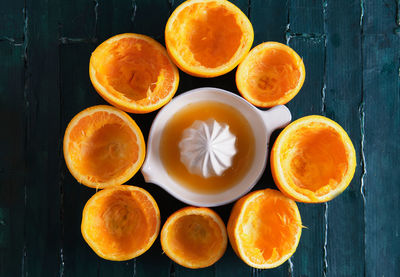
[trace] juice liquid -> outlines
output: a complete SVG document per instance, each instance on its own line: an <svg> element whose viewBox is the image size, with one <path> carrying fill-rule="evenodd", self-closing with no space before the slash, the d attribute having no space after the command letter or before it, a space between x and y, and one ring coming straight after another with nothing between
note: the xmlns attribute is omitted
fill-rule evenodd
<svg viewBox="0 0 400 277"><path fill-rule="evenodd" d="M239 183L249 170L253 163L255 151L254 149L255 141L253 133L248 122L237 109L229 105L211 101L201 101L203 102L192 103L178 111L167 123L162 134L159 152L161 160L168 174L179 183L191 190L202 193L218 193L228 189ZM182 138L183 131L192 125L194 121L199 120L205 121L209 119L214 119L218 122L228 124L230 132L236 136L236 146L237 152L232 161L232 166L224 171L221 176L214 176L206 178L189 172L185 165L181 162L179 144Z"/></svg>

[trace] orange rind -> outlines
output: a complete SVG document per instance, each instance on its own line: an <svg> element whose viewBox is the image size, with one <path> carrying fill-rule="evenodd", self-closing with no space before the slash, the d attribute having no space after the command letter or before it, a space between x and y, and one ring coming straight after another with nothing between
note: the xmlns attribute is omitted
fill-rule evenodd
<svg viewBox="0 0 400 277"><path fill-rule="evenodd" d="M142 254L149 249L157 237L160 229L160 214L158 206L153 197L146 191L140 187L122 185L109 188L99 191L90 198L83 209L81 231L84 239L97 255L107 260L122 261L132 259Z"/></svg>
<svg viewBox="0 0 400 277"><path fill-rule="evenodd" d="M271 155L271 171L276 184L283 193L296 201L312 203L323 202L329 201L345 190L352 180L356 166L356 155L354 147L349 137L343 128L335 122L325 117L316 115L311 115L299 119L293 122L284 129L277 138L272 148Z"/></svg>
<svg viewBox="0 0 400 277"><path fill-rule="evenodd" d="M132 118L124 112L116 108L105 105L101 105L88 108L80 112L71 120L66 129L64 137L63 148L64 156L68 169L78 182L90 187L97 188L104 188L109 186L120 185L124 183L134 176L141 166L145 157L145 143L141 130Z"/></svg>
<svg viewBox="0 0 400 277"><path fill-rule="evenodd" d="M254 36L254 32L251 23L247 17L238 7L226 0L190 0L184 2L173 11L166 25L165 32L165 40L168 53L177 66L183 71L191 75L199 77L214 77L222 75L230 71L236 67L249 51L253 42Z"/></svg>
<svg viewBox="0 0 400 277"><path fill-rule="evenodd" d="M179 82L179 73L176 67L170 59L164 47L159 43L150 37L143 35L131 33L127 33L114 36L105 41L97 47L91 56L89 68L90 79L97 92L109 103L127 112L136 113L148 113L158 109L171 100L177 90Z"/></svg>

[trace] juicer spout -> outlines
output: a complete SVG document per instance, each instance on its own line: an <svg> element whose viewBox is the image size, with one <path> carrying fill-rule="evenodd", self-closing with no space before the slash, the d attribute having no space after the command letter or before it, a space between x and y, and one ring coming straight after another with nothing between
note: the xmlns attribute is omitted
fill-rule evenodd
<svg viewBox="0 0 400 277"><path fill-rule="evenodd" d="M143 176L146 183L157 183L154 172L156 172L156 171L149 158L147 156L141 168L141 172Z"/></svg>

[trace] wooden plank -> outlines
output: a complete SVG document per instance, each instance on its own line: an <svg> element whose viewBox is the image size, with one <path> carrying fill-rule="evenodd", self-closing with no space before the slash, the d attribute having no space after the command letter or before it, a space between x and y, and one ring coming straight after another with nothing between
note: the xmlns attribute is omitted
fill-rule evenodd
<svg viewBox="0 0 400 277"><path fill-rule="evenodd" d="M170 5L171 13L181 4L187 0L168 0L168 1Z"/></svg>
<svg viewBox="0 0 400 277"><path fill-rule="evenodd" d="M25 1L23 0L17 0L15 1L4 1L1 6L0 11L0 40L8 40L15 41L20 44L23 40L25 20L25 11L24 13Z"/></svg>
<svg viewBox="0 0 400 277"><path fill-rule="evenodd" d="M104 261L98 257L86 243L81 234L80 228L83 208L87 201L96 191L78 183L68 171L63 160L63 165L62 169L64 176L61 186L63 192L62 197L62 211L63 215L62 227L63 260L64 262L64 276L96 276L100 271L100 264ZM60 116L62 133L61 136L63 136L68 123L77 113L86 108L98 104L106 104L92 87L88 74L88 66L90 54L94 50L95 45L86 43L82 44L76 44L60 45L60 89L61 99ZM103 268L102 272L107 271Z"/></svg>
<svg viewBox="0 0 400 277"><path fill-rule="evenodd" d="M294 37L289 40L289 46L293 48L303 59L306 71L306 78L303 87L296 97L291 100L287 105L292 114L293 120L309 115L322 113L322 92L324 85L325 49L325 42L324 38L311 39L301 36ZM292 268L293 276L322 276L323 272L323 263L324 255L323 250L325 238L324 233L325 224L324 219L324 206L321 204L310 204L298 203L302 219L302 223L306 228L302 229L302 234L299 245L296 252L292 258L293 266Z"/></svg>
<svg viewBox="0 0 400 277"><path fill-rule="evenodd" d="M360 21L362 21L363 25L363 33L368 34L383 34L381 33L390 34L400 34L400 4L399 0L388 1L388 0L377 1L371 0L362 0L361 2L363 9L363 17L360 17Z"/></svg>
<svg viewBox="0 0 400 277"><path fill-rule="evenodd" d="M122 33L133 32L133 21L137 6L137 1L128 0L94 1L88 1L72 0L74 1L63 2L62 4L60 20L61 20L60 29L60 36L65 43L99 43L114 35Z"/></svg>
<svg viewBox="0 0 400 277"><path fill-rule="evenodd" d="M363 195L361 191L361 181L362 171L360 149L361 140L360 131L360 115L359 108L361 100L362 83L361 32L360 22L361 10L360 2L355 0L351 1L329 1L326 6L326 23L327 47L325 108L326 116L337 122L346 130L352 141L357 154L357 167L353 180L347 189L338 197L327 203L327 213L328 223L326 251L327 261L327 276L364 276L364 206Z"/></svg>
<svg viewBox="0 0 400 277"><path fill-rule="evenodd" d="M86 40L96 38L97 30L97 17L98 17L100 1L96 0L90 1L71 0L69 1L60 1L59 5L60 5L59 9L60 13L59 18L59 30L60 36L65 38L75 40L75 39Z"/></svg>
<svg viewBox="0 0 400 277"><path fill-rule="evenodd" d="M27 81L26 85L27 143L26 162L28 166L26 184L25 237L26 249L23 257L23 276L54 276L58 275L62 266L60 249L60 166L61 146L59 118L59 105L60 97L58 87L58 43L57 39L58 27L58 1L27 1L27 29L25 37L27 47Z"/></svg>
<svg viewBox="0 0 400 277"><path fill-rule="evenodd" d="M243 13L247 15L248 17L249 15L249 8L250 8L249 6L250 2L245 0L230 0L230 2L231 2L241 9Z"/></svg>
<svg viewBox="0 0 400 277"><path fill-rule="evenodd" d="M133 18L133 31L137 33L144 34L152 37L157 40L161 43L165 45L164 40L164 34L165 26L171 12L171 8L168 2L164 0L157 1L157 3L152 2L144 0L135 0L136 5L135 14ZM153 20L156 18L158 20Z"/></svg>
<svg viewBox="0 0 400 277"><path fill-rule="evenodd" d="M304 34L324 34L323 1L313 0L298 0L296 1L289 1L289 22L288 28L291 33L299 35Z"/></svg>
<svg viewBox="0 0 400 277"><path fill-rule="evenodd" d="M0 276L16 276L21 275L22 263L24 251L24 224L25 210L24 203L25 197L24 193L25 179L25 142L26 134L25 130L26 124L24 109L25 109L24 88L25 79L24 58L24 46L15 46L6 40L0 43L0 60L1 58L0 70L2 73L0 77L0 121L3 131L0 132L0 233Z"/></svg>
<svg viewBox="0 0 400 277"><path fill-rule="evenodd" d="M364 155L366 162L366 167L364 173L364 187L366 199L365 212L365 258L366 276L400 276L400 241L399 237L400 225L399 205L400 193L400 172L397 168L400 163L400 147L399 143L400 125L400 68L400 37L395 35L366 35L363 41L363 78L364 82L363 91L364 99L362 113L364 121L363 129Z"/></svg>
<svg viewBox="0 0 400 277"><path fill-rule="evenodd" d="M173 274L177 277L191 276L196 277L204 277L215 276L215 269L216 265L214 265L210 267L198 269L192 269L186 268L176 264L175 267L175 274Z"/></svg>
<svg viewBox="0 0 400 277"><path fill-rule="evenodd" d="M80 3L83 1L75 0L72 2L66 2L62 10L62 29L61 34L67 40L71 40L75 42L95 41L99 43L114 35L129 32L133 32L143 34L153 37L163 42L163 36L164 28L170 12L170 4L166 1L125 0L121 1L116 0L108 1L97 1Z"/></svg>
<svg viewBox="0 0 400 277"><path fill-rule="evenodd" d="M250 276L252 272L252 268L248 266L237 256L228 241L228 246L226 251L224 255L218 262L215 266L215 270L214 277L233 276ZM230 208L233 205L225 205ZM226 212L229 214L231 209ZM225 224L228 220L224 220Z"/></svg>
<svg viewBox="0 0 400 277"><path fill-rule="evenodd" d="M109 1L99 1L99 4L97 8L97 31L96 35L97 39L97 44L105 40L114 35L123 33L134 32L133 27L133 22L137 8L137 1L127 0L113 0Z"/></svg>
<svg viewBox="0 0 400 277"><path fill-rule="evenodd" d="M249 13L249 17L253 25L255 33L254 46L262 42L269 41L285 42L285 34L288 22L288 10L287 1L261 0L251 0L250 3Z"/></svg>
<svg viewBox="0 0 400 277"><path fill-rule="evenodd" d="M101 262L100 261L98 271L96 276L101 277L107 277L111 276L126 277L136 276L135 267L135 260L125 261L127 262L123 262L107 261L105 260Z"/></svg>
<svg viewBox="0 0 400 277"><path fill-rule="evenodd" d="M238 7L248 16L249 6L250 1L240 0L229 0L230 2L234 4ZM171 13L177 7L184 2L186 1L184 0L166 0L169 2L171 10Z"/></svg>

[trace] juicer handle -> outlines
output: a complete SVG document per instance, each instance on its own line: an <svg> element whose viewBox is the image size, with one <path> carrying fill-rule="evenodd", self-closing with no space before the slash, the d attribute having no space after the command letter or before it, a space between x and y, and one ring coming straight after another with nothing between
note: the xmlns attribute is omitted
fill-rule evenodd
<svg viewBox="0 0 400 277"><path fill-rule="evenodd" d="M265 125L267 129L268 135L272 135L270 134L275 130L279 128L282 128L289 124L291 120L291 114L289 110L286 106L282 105L278 105L266 111L261 111L261 114Z"/></svg>

